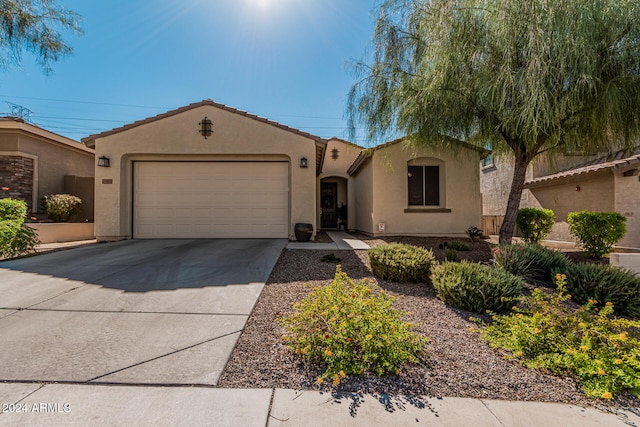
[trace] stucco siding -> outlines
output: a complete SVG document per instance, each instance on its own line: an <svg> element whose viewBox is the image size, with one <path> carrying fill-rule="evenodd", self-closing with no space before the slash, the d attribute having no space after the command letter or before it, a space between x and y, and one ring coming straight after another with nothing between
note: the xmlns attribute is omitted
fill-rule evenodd
<svg viewBox="0 0 640 427"><path fill-rule="evenodd" d="M372 157L363 164L355 176L357 183L357 229L373 235L423 235L466 236L467 227L481 225L482 209L479 174L479 153L465 148L455 151L426 148L415 149L399 143L391 143L378 148L373 152ZM408 165L440 165L440 206L408 206ZM384 223L385 232L379 232L379 223ZM372 188L371 194L365 192L361 193L361 189Z"/></svg>
<svg viewBox="0 0 640 427"><path fill-rule="evenodd" d="M570 241L574 240L570 234L567 219L569 212L586 210L596 212L615 211L614 180L611 172L601 175L578 179L554 185L546 185L542 187L535 187L530 189L532 197L525 203L521 204L521 207L529 207L550 209L554 211L556 222L547 239L551 240Z"/></svg>
<svg viewBox="0 0 640 427"><path fill-rule="evenodd" d="M636 175L624 176L622 172L618 172L614 175L615 191L615 210L623 215L627 218L626 227L627 232L625 236L618 244L618 246L636 248L640 248L640 176Z"/></svg>
<svg viewBox="0 0 640 427"><path fill-rule="evenodd" d="M290 194L289 235L293 235L294 224L300 222L313 224L316 230L316 145L314 140L246 116L208 105L204 105L167 117L96 139L96 157L106 156L111 159L111 168L96 168L96 238L103 240L131 238L131 215L132 203L131 190L133 181L132 162L138 160L179 161L237 161L284 160L289 162ZM199 124L205 116L213 122L213 133L205 139L199 132ZM299 168L300 157L308 158L308 168Z"/></svg>
<svg viewBox="0 0 640 427"><path fill-rule="evenodd" d="M350 218L353 213L353 224L349 224L350 228L367 233L372 233L374 225L373 220L373 202L374 198L373 177L373 166L369 160L358 172L352 179L354 190L353 192L355 209L350 209Z"/></svg>

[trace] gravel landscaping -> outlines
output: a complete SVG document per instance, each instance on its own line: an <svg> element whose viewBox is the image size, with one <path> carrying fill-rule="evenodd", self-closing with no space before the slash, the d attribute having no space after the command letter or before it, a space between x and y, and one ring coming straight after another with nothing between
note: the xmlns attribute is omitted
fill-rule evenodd
<svg viewBox="0 0 640 427"><path fill-rule="evenodd" d="M350 392L409 397L427 396L436 397L440 396L569 403L588 406L640 408L640 401L626 393L610 402L594 401L584 395L577 381L568 377L563 378L538 370L530 370L493 349L469 328L478 326L468 320L471 313L448 307L436 297L432 286L425 284L399 284L376 279L371 272L366 251L334 251L344 271L353 279L369 278L386 291L397 297L396 307L410 313L405 320L418 324L417 331L429 337L426 359L420 365L403 368L399 374L377 378L373 376L348 377L334 389L326 385L318 385L315 380L322 371L306 365L285 346L281 337L284 331L274 320L292 311L292 303L302 299L313 287L329 283L335 274L335 264L320 262L320 257L333 252L321 250L284 250L271 275L255 307L217 386L233 388L284 388ZM488 262L491 258L491 247L485 242L472 243L470 251L459 251L459 258ZM434 254L438 260L444 259L444 251L438 248L447 238L398 238L396 241L434 248ZM369 238L366 242L373 246L384 241Z"/></svg>

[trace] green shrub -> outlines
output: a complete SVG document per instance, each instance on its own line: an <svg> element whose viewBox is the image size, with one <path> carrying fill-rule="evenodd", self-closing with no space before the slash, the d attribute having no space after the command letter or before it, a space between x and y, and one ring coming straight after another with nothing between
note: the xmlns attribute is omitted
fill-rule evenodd
<svg viewBox="0 0 640 427"><path fill-rule="evenodd" d="M511 314L503 316L494 316L493 323L483 329L480 334L493 347L507 350L524 365L533 368L545 368L561 375L571 373L577 377L587 395L596 398L611 399L615 394L628 389L635 397L640 397L640 342L636 336L640 322L612 317L614 305L609 303L599 311L589 303L574 311L569 310L564 303L569 297L565 291L565 275L557 275L558 292L551 295L536 289L531 296L522 299L523 310L514 306Z"/></svg>
<svg viewBox="0 0 640 427"><path fill-rule="evenodd" d="M530 243L538 243L546 237L550 232L555 221L554 211L547 209L523 208L518 211L516 220L516 224L520 231L524 240Z"/></svg>
<svg viewBox="0 0 640 427"><path fill-rule="evenodd" d="M579 244L590 256L599 258L613 251L613 245L623 238L626 232L626 217L616 212L595 212L582 211L568 213L568 220L570 233L575 236Z"/></svg>
<svg viewBox="0 0 640 427"><path fill-rule="evenodd" d="M54 195L45 196L43 202L46 214L49 218L55 222L68 222L72 216L77 213L82 203L81 199L75 196L64 194L52 194Z"/></svg>
<svg viewBox="0 0 640 427"><path fill-rule="evenodd" d="M320 259L322 263L323 262L332 263L337 264L341 262L341 258L337 257L336 257L334 253L330 253L325 255Z"/></svg>
<svg viewBox="0 0 640 427"><path fill-rule="evenodd" d="M567 290L574 300L582 305L590 301L596 306L603 306L608 302L614 303L615 312L635 317L640 317L640 277L637 277L632 273L620 268L608 265L588 263L571 264L566 270L567 280Z"/></svg>
<svg viewBox="0 0 640 427"><path fill-rule="evenodd" d="M552 283L553 273L560 271L565 271L570 262L568 258L559 252L541 246L536 244L526 243L524 244L505 244L493 249L494 261L496 265L515 275L517 275L528 281L541 281L547 283Z"/></svg>
<svg viewBox="0 0 640 427"><path fill-rule="evenodd" d="M459 251L470 251L470 247L465 243L461 241L455 240L447 244L447 247L454 250Z"/></svg>
<svg viewBox="0 0 640 427"><path fill-rule="evenodd" d="M483 230L477 227L473 226L472 226L467 229L467 235L468 233L470 239L474 242L478 240L482 237L483 233Z"/></svg>
<svg viewBox="0 0 640 427"><path fill-rule="evenodd" d="M360 375L366 372L371 372L377 375L396 372L406 362L417 362L424 353L424 348L429 339L412 332L412 324L401 320L404 313L392 307L393 298L365 279L357 283L348 277L338 266L332 283L316 288L300 302L294 304L294 312L278 321L288 331L283 337L289 348L308 362L319 364L326 368L318 382L331 377L335 386L344 377L351 374Z"/></svg>
<svg viewBox="0 0 640 427"><path fill-rule="evenodd" d="M455 249L448 247L445 250L445 260L448 261L453 262L457 261L458 257L457 251Z"/></svg>
<svg viewBox="0 0 640 427"><path fill-rule="evenodd" d="M385 280L399 282L428 282L431 271L431 268L435 261L432 251L423 248L401 243L391 243L380 245L369 249L368 253L372 270L375 275Z"/></svg>
<svg viewBox="0 0 640 427"><path fill-rule="evenodd" d="M35 246L40 243L37 234L33 229L24 224L25 216L27 212L27 207L25 201L6 198L0 200L0 256L8 258L35 252Z"/></svg>
<svg viewBox="0 0 640 427"><path fill-rule="evenodd" d="M499 312L506 312L513 304L513 300L522 292L522 279L503 270L480 264L463 261L459 263L447 262L435 268L432 277L432 281L438 297L447 304L457 308L482 314L488 311Z"/></svg>

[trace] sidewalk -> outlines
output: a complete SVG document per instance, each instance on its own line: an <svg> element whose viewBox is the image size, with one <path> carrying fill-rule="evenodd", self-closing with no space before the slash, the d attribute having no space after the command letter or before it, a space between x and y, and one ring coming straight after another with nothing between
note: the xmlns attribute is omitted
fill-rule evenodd
<svg viewBox="0 0 640 427"><path fill-rule="evenodd" d="M640 414L625 410L617 414L607 413L595 409L563 404L451 398L432 398L411 401L359 395L333 396L327 393L281 389L225 389L198 387L168 387L108 385L36 384L6 384L0 384L0 400L4 413L0 413L0 425L94 426L111 425L162 426L190 426L195 425L259 427L294 426L316 427L363 426L400 426L503 427L507 426L538 427L609 427L640 426Z"/></svg>
<svg viewBox="0 0 640 427"><path fill-rule="evenodd" d="M334 241L331 243L301 242L289 242L285 248L289 249L327 250L364 250L369 249L369 245L345 232L339 231L327 231L326 234Z"/></svg>

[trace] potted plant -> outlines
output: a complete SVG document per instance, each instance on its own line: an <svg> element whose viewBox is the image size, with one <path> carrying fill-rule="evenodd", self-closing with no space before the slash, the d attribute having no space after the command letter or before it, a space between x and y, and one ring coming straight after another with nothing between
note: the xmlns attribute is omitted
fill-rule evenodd
<svg viewBox="0 0 640 427"><path fill-rule="evenodd" d="M339 222L338 227L340 229L345 230L347 229L348 211L347 206L345 203L341 203L339 207L337 209L337 214Z"/></svg>

